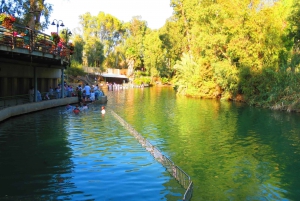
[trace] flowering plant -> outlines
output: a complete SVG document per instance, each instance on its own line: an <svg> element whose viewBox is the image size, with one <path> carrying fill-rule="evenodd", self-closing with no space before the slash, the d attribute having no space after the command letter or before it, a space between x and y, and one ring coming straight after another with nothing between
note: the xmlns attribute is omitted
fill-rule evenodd
<svg viewBox="0 0 300 201"><path fill-rule="evenodd" d="M5 17L8 16L4 13L0 13L0 22L3 22Z"/></svg>
<svg viewBox="0 0 300 201"><path fill-rule="evenodd" d="M1 13L0 16L0 21L2 22L2 26L6 27L6 28L10 29L12 28L12 24L16 21L16 18L11 15L5 14L6 13Z"/></svg>
<svg viewBox="0 0 300 201"><path fill-rule="evenodd" d="M60 40L60 39L59 35L55 32L51 32L51 39L56 45Z"/></svg>

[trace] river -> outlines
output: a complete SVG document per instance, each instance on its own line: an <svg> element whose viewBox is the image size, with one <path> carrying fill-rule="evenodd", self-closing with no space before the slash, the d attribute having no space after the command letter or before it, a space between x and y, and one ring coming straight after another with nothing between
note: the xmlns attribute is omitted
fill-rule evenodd
<svg viewBox="0 0 300 201"><path fill-rule="evenodd" d="M190 176L194 184L192 201L203 200L300 200L300 114L288 113L253 107L240 103L212 100L202 100L177 96L171 87L153 87L151 88L139 88L114 91L107 91L108 99L105 116L100 114L100 104L91 105L88 112L75 115L64 107L47 110L12 118L0 124L0 199L12 199L80 200L181 200L184 191L174 178L157 162L113 116L109 111L114 111L135 128L138 132L159 149Z"/></svg>

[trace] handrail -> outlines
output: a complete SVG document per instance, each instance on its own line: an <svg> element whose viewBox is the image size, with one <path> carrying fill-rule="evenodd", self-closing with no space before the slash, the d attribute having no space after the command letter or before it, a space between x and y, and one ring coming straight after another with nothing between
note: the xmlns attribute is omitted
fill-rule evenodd
<svg viewBox="0 0 300 201"><path fill-rule="evenodd" d="M0 97L0 110L4 108L12 106L25 104L31 102L30 99L30 95L28 94L21 94L23 95L18 95L10 96ZM49 92L41 92L41 100L37 100L37 102L43 101L46 100L45 97L47 93L49 94L49 98L52 99L57 99L57 92L53 92L52 96L51 94L50 96Z"/></svg>
<svg viewBox="0 0 300 201"><path fill-rule="evenodd" d="M151 153L153 157L165 167L166 167L167 171L175 178L184 189L186 189L185 193L182 199L184 201L189 201L192 197L193 187L193 183L189 175L185 172L179 167L170 159L161 152L158 148L153 145L146 139L133 128L133 127L117 114L113 111L111 111L112 114L121 124L123 126L135 137L144 148Z"/></svg>
<svg viewBox="0 0 300 201"><path fill-rule="evenodd" d="M11 29L9 29L0 25L0 45L8 46L14 49L16 48L27 49L30 55L33 51L36 51L51 54L57 56L58 59L62 59L66 61L70 61L70 56L72 52L66 43L62 43L62 47L61 47L51 39L51 36L36 30L33 30L27 27L14 23Z"/></svg>

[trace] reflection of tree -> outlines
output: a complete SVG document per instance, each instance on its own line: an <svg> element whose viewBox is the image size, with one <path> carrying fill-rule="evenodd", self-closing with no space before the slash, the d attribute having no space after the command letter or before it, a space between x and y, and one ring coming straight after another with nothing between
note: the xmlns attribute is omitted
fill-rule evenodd
<svg viewBox="0 0 300 201"><path fill-rule="evenodd" d="M36 192L48 194L52 191L61 190L61 184L66 184L71 179L66 174L72 171L73 165L70 159L72 152L68 146L67 134L65 126L55 112L48 110L30 114L9 120L0 129L0 138L5 140L0 140L0 156L1 160L0 164L1 191L8 195L25 195L23 192ZM60 175L60 182L57 182L57 175ZM52 187L49 187L49 183L51 183ZM4 196L2 193L0 197Z"/></svg>
<svg viewBox="0 0 300 201"><path fill-rule="evenodd" d="M243 125L243 127L239 127L239 137L244 137L250 134L259 145L253 152L253 157L260 161L258 170L263 188L267 191L278 191L275 193L284 194L288 199L295 200L299 199L299 194L291 193L289 192L296 192L297 186L300 186L300 177L299 173L300 165L300 161L294 159L299 158L300 143L299 134L299 117L292 114L281 113L265 110L256 111L249 108L240 111L239 117L239 125Z"/></svg>
<svg viewBox="0 0 300 201"><path fill-rule="evenodd" d="M198 197L204 200L223 200L230 199L235 200L260 199L274 197L279 200L287 196L287 192L294 186L299 186L299 180L297 172L299 168L299 163L296 159L299 152L299 136L297 131L290 128L296 128L297 119L291 124L283 124L277 122L285 122L286 116L271 118L273 113L229 103L209 100L191 99L176 97L172 89L160 88L146 90L137 89L130 91L118 100L125 106L120 113L134 128L171 158L176 164L189 174L194 182L194 197ZM290 195L291 199L296 200L296 195Z"/></svg>

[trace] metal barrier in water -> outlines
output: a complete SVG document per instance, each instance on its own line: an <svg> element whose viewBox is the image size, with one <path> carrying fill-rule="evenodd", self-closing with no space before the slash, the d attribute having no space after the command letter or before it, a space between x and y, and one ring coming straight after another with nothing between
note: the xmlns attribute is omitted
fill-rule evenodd
<svg viewBox="0 0 300 201"><path fill-rule="evenodd" d="M191 179L187 173L186 173L171 160L161 152L158 148L153 145L146 139L140 134L129 124L126 121L113 111L111 111L112 115L119 121L121 125L125 127L138 141L147 151L151 153L153 157L165 167L166 167L167 171L175 178L184 189L186 189L185 193L183 197L183 201L188 201L191 199L192 195L193 187L193 183Z"/></svg>

